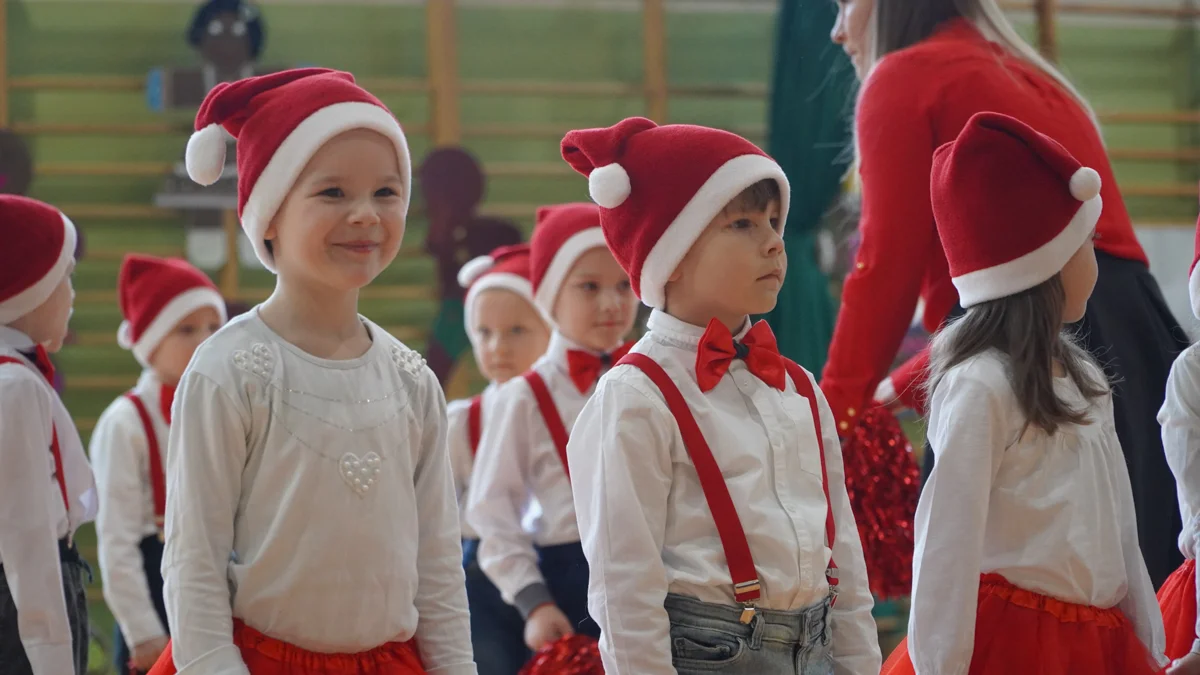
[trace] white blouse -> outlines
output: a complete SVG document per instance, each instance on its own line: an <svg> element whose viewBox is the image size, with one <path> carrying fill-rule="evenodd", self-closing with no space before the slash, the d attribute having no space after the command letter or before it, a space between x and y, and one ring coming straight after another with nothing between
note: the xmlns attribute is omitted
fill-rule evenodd
<svg viewBox="0 0 1200 675"><path fill-rule="evenodd" d="M34 350L34 342L22 332L0 325L0 356L15 357L26 363L0 365L0 460L4 468L0 473L0 562L18 613L17 622L21 640L34 675L61 675L75 672L71 628L64 597L58 540L71 535L84 523L91 521L97 513L97 500L93 476L79 436L70 415L56 392L30 361L18 351ZM65 508L51 449L53 432L57 432L70 508Z"/></svg>
<svg viewBox="0 0 1200 675"><path fill-rule="evenodd" d="M1180 550L1187 559L1195 559L1200 532L1200 345L1193 345L1181 353L1173 363L1167 383L1165 401L1158 415L1166 458L1175 478L1183 526L1179 541ZM1192 646L1192 652L1200 652L1200 638ZM1200 636L1200 619L1196 628Z"/></svg>
<svg viewBox="0 0 1200 675"><path fill-rule="evenodd" d="M167 460L166 546L163 563L166 602L179 674L249 675L231 638L233 617L272 637L310 651L356 653L390 642L416 639L422 661L430 674L474 674L453 482L446 448L445 407L438 382L419 355L364 318L374 343L361 358L337 361L313 357L277 336L253 310L231 321L197 350L177 390Z"/></svg>
<svg viewBox="0 0 1200 675"><path fill-rule="evenodd" d="M523 377L516 377L498 388L484 412L485 422L468 503L468 521L480 536L479 565L500 591L504 601L522 608L527 597L532 605L545 596L545 581L538 567L536 547L579 542L570 480L530 387ZM569 376L567 351L581 348L555 331L546 352L531 368L543 377L568 433L592 390L581 393ZM534 518L528 518L540 507L541 513Z"/></svg>
<svg viewBox="0 0 1200 675"><path fill-rule="evenodd" d="M105 600L129 645L136 645L168 634L157 613L146 576L140 543L145 537L157 535L147 439L143 422L134 404L122 394L99 417L88 445L99 493L100 507L96 523L99 547L99 562ZM133 390L142 401L151 420L159 451L165 466L169 427L161 412L161 380L148 368L142 374Z"/></svg>
<svg viewBox="0 0 1200 675"><path fill-rule="evenodd" d="M937 462L920 498L917 514L913 588L908 639L912 661L919 675L967 674L973 652L980 573L997 573L1020 588L1068 602L1105 609L1117 607L1131 620L1137 635L1156 659L1165 664L1163 622L1139 547L1129 474L1114 427L1111 395L1088 403L1070 378L1056 378L1056 392L1074 406L1088 409L1092 424L1062 426L1052 436L1033 426L1023 432L1026 423L1008 378L1006 358L994 350L969 359L948 371L932 396L928 434ZM1099 368L1089 369L1099 379Z"/></svg>
<svg viewBox="0 0 1200 675"><path fill-rule="evenodd" d="M608 675L674 675L665 598L671 592L708 602L736 606L731 577L717 529L693 464L662 394L642 371L632 366L618 366L602 378L597 391L579 416L569 447L580 530L590 567L589 610L602 629L601 654ZM839 596L831 615L835 672L839 675L878 675L881 659L861 544L845 487L844 469L834 419L823 394L818 401L836 535L831 548L825 540L827 504L822 485L821 457L809 401L796 393L790 379L785 393L765 384L736 359L714 389L702 394L694 376L697 349L704 330L656 310L649 320L649 331L632 350L654 359L678 386L722 471L746 535L762 587L761 608L796 611L824 601L830 590L825 575L831 553L840 570Z"/></svg>

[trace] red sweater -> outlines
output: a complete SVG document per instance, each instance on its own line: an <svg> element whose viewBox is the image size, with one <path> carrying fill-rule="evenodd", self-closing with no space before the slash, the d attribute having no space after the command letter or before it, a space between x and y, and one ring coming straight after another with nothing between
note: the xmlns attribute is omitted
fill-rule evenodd
<svg viewBox="0 0 1200 675"><path fill-rule="evenodd" d="M932 216L929 182L933 150L955 139L972 115L982 111L1001 112L1017 118L1060 142L1083 164L1100 172L1104 209L1098 224L1096 247L1108 254L1149 264L1135 235L1101 140L1085 110L1051 78L987 40L968 22L962 19L948 22L926 41L888 55L877 64L863 86L856 115L862 189L861 242L855 266L845 282L840 311L821 385L843 433L847 431L891 366L921 297L925 302L923 321L927 330L935 331L958 300ZM903 402L920 410L922 378L927 355L923 353L891 373L893 383Z"/></svg>

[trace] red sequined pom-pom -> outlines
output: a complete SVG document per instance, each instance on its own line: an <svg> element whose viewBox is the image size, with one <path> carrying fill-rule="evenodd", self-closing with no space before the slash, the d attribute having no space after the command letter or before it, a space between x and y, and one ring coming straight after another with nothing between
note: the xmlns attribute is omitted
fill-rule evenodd
<svg viewBox="0 0 1200 675"><path fill-rule="evenodd" d="M872 594L882 599L908 596L911 589L914 542L914 520L920 485L920 471L908 440L895 416L884 407L874 407L866 410L850 435L842 442L847 489L861 539Z"/></svg>
<svg viewBox="0 0 1200 675"><path fill-rule="evenodd" d="M580 635L574 635L562 638L544 647L520 670L519 675L603 675L604 672L596 638Z"/></svg>

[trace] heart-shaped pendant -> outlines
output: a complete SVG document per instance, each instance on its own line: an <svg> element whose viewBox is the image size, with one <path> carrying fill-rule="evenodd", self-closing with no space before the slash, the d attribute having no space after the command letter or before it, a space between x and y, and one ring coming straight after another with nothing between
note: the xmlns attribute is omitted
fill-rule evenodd
<svg viewBox="0 0 1200 675"><path fill-rule="evenodd" d="M360 497L365 495L375 483L380 472L381 458L376 452L369 452L362 459L352 453L347 452L342 457L339 464L340 473L343 479Z"/></svg>

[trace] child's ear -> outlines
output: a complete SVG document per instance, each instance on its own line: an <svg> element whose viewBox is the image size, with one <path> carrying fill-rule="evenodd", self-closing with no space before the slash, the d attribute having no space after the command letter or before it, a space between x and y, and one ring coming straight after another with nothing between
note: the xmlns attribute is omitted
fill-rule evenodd
<svg viewBox="0 0 1200 675"><path fill-rule="evenodd" d="M668 278L667 281L669 283L673 283L679 281L682 275L680 268L681 267L677 267Z"/></svg>

